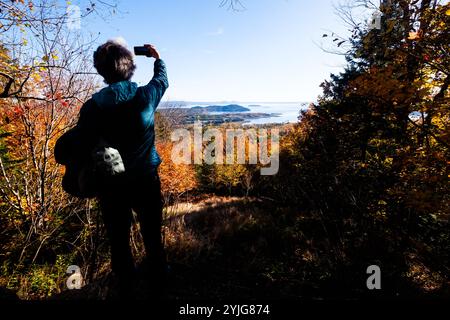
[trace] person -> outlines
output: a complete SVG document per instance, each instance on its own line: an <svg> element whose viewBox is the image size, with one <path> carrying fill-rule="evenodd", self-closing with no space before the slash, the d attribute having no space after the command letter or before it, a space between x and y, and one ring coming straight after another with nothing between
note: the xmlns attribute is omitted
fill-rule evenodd
<svg viewBox="0 0 450 320"><path fill-rule="evenodd" d="M154 45L144 45L148 50L147 57L154 58L154 75L148 84L140 86L130 80L136 68L132 53L125 47L113 41L109 41L97 48L94 54L94 66L108 86L93 95L81 108L77 128L94 141L98 136L119 151L125 170L121 173L100 179L98 185L98 199L111 249L111 260L112 270L118 280L119 296L123 298L132 298L135 279L135 268L129 243L132 220L132 209L137 215L146 253L146 262L149 285L156 296L162 288L167 266L161 233L162 215L162 201L160 180L158 174L158 167L161 161L155 147L154 115L156 109L169 85L165 65Z"/></svg>

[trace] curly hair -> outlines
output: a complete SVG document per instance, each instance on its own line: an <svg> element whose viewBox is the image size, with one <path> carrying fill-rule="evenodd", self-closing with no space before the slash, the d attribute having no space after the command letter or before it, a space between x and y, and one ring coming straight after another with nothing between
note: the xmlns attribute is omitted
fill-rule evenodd
<svg viewBox="0 0 450 320"><path fill-rule="evenodd" d="M94 66L99 74L103 77L106 83L110 84L131 79L136 68L134 62L132 53L125 47L113 41L109 41L104 44L99 46L94 53Z"/></svg>

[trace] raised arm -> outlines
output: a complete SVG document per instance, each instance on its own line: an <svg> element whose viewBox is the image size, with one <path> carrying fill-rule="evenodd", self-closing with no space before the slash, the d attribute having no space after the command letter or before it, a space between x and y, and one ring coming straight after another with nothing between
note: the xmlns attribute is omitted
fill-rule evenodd
<svg viewBox="0 0 450 320"><path fill-rule="evenodd" d="M148 49L149 53L148 53L147 57L155 58L154 69L154 73L153 77L149 83L143 88L146 96L148 100L152 105L154 109L156 109L162 98L166 90L169 86L167 75L166 67L164 61L160 57L159 53L154 46L150 45L145 45Z"/></svg>

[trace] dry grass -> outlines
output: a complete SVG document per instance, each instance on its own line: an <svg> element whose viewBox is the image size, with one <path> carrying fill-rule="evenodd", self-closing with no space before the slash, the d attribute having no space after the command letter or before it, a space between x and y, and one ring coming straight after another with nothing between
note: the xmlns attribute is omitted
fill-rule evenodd
<svg viewBox="0 0 450 320"><path fill-rule="evenodd" d="M168 298L173 299L221 299L233 297L252 299L276 298L302 298L306 299L347 298L352 299L370 294L367 290L363 290L367 276L365 271L369 263L366 256L374 254L361 252L360 259L349 260L331 241L323 227L319 216L305 214L294 208L284 207L272 202L255 198L222 197L207 195L192 201L181 202L170 206L165 209L166 218L164 224L165 244L171 269L168 284ZM416 256L408 256L404 261L405 267L403 275L388 273L390 257L381 265L384 273L384 295L395 297L400 293L400 297L409 296L416 297L433 294L444 287L446 281L443 276L433 271ZM87 286L76 294L65 292L55 298L59 299L109 299L114 297L114 278L108 275ZM401 257L403 253L396 253L395 257ZM393 265L398 267L398 262L392 261Z"/></svg>

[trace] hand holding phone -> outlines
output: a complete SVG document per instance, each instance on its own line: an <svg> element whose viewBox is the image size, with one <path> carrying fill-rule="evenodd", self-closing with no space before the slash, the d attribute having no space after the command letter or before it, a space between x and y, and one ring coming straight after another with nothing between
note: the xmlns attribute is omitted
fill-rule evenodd
<svg viewBox="0 0 450 320"><path fill-rule="evenodd" d="M152 45L148 44L143 45L145 46L135 46L134 48L134 52L136 56L140 56L139 55L143 56L152 57L156 59L160 59L160 57L159 53L156 48Z"/></svg>

